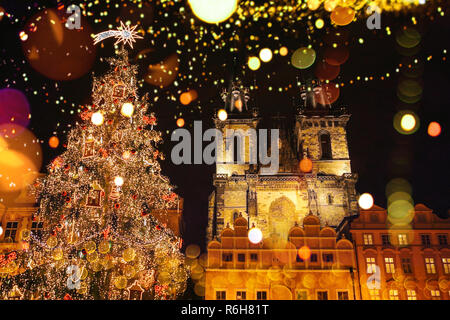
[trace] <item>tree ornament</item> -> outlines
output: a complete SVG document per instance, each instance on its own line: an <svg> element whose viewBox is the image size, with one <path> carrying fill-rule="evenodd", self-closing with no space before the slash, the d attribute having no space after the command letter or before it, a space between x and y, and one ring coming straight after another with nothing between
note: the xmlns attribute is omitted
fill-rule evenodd
<svg viewBox="0 0 450 320"><path fill-rule="evenodd" d="M63 257L63 252L62 248L57 248L53 250L52 255L53 259L57 261L62 259Z"/></svg>
<svg viewBox="0 0 450 320"><path fill-rule="evenodd" d="M134 249L132 248L128 248L126 249L125 249L122 255L123 259L127 262L134 260L136 253Z"/></svg>
<svg viewBox="0 0 450 320"><path fill-rule="evenodd" d="M118 84L113 87L113 95L111 95L115 98L121 98L125 96L125 86L122 84Z"/></svg>
<svg viewBox="0 0 450 320"><path fill-rule="evenodd" d="M134 277L136 273L136 270L134 266L130 265L126 265L125 267L124 274L127 279L130 279Z"/></svg>
<svg viewBox="0 0 450 320"><path fill-rule="evenodd" d="M92 263L92 262L97 261L98 257L98 253L95 251L88 253L86 257L86 260Z"/></svg>
<svg viewBox="0 0 450 320"><path fill-rule="evenodd" d="M100 208L103 200L104 192L102 188L100 186L97 181L94 181L88 194L86 202L86 207Z"/></svg>
<svg viewBox="0 0 450 320"><path fill-rule="evenodd" d="M114 285L119 289L124 289L127 285L128 282L126 277L124 276L118 276L114 281Z"/></svg>
<svg viewBox="0 0 450 320"><path fill-rule="evenodd" d="M56 246L58 242L56 236L51 236L48 238L46 243L49 248L54 248Z"/></svg>
<svg viewBox="0 0 450 320"><path fill-rule="evenodd" d="M83 158L86 158L93 157L95 153L94 149L95 147L95 142L92 134L90 134L86 137L85 138L83 134L84 141L83 146Z"/></svg>
<svg viewBox="0 0 450 320"><path fill-rule="evenodd" d="M110 248L110 242L106 240L103 240L99 245L98 250L100 253L105 254L109 252Z"/></svg>
<svg viewBox="0 0 450 320"><path fill-rule="evenodd" d="M87 241L89 242L85 243L84 248L88 254L94 252L96 249L96 245L94 241Z"/></svg>
<svg viewBox="0 0 450 320"><path fill-rule="evenodd" d="M111 191L109 197L110 200L116 200L120 198L120 191L121 191L120 187L114 184L112 184L111 187Z"/></svg>

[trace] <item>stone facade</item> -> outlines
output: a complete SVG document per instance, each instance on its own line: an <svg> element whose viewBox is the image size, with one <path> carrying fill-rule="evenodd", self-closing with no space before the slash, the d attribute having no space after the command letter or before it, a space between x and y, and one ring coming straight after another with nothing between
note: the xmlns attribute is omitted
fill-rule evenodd
<svg viewBox="0 0 450 320"><path fill-rule="evenodd" d="M238 217L234 222L233 228L226 228L222 231L220 239L211 241L208 245L208 253L207 268L205 280L205 300L351 300L358 299L360 292L354 251L352 243L346 239L338 239L335 230L330 227L320 227L320 222L317 216L309 215L303 221L302 227L295 225L290 226L286 240L278 238L268 237L258 244L251 243L247 237L248 227L248 221L242 217ZM300 258L297 253L300 248L308 248Z"/></svg>

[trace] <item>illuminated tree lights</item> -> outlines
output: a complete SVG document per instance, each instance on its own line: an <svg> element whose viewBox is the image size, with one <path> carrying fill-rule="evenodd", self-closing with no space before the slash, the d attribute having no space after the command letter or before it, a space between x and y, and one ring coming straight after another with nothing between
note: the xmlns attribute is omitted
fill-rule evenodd
<svg viewBox="0 0 450 320"><path fill-rule="evenodd" d="M181 239L177 238L172 231L162 226L150 213L155 210L162 211L175 206L178 199L168 179L161 174L159 161L163 156L156 148L161 141L161 133L152 129L157 120L153 114L147 115L147 96L139 98L137 94L136 67L129 64L127 52L122 48L118 57L109 59L112 70L103 76L94 79L92 105L85 108L81 115L83 120L68 135L67 150L50 164L48 176L37 181L33 189L40 205L33 221L44 221L44 229L41 233L31 232L24 248L30 248L19 253L17 258L0 266L1 293L5 299L16 285L25 299L173 299L185 291L189 271L180 252Z"/></svg>

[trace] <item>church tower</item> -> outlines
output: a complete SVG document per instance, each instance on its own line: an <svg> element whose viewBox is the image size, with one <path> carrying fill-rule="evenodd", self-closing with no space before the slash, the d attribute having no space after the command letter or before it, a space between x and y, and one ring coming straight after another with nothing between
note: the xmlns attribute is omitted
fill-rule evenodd
<svg viewBox="0 0 450 320"><path fill-rule="evenodd" d="M239 80L231 84L229 90L223 90L221 96L224 102L227 115L226 120L220 120L216 115L214 119L215 127L222 132L222 140L216 142L221 145L222 154L217 156L216 171L213 180L215 190L210 197L209 204L207 235L208 240L219 234L227 224L231 223L240 215L248 218L248 213L256 211L256 204L253 196L255 192L251 182L251 172L255 171L255 165L251 153L257 150L257 142L253 139L256 135L256 130L259 122L258 111L257 107L251 107L249 89L243 86ZM250 183L245 182L247 176Z"/></svg>
<svg viewBox="0 0 450 320"><path fill-rule="evenodd" d="M249 227L254 225L262 231L264 237L274 236L286 239L289 231L296 223L301 224L307 215L316 215L322 226L338 227L346 216L356 215L358 211L355 187L357 175L352 173L350 163L346 134L346 125L350 117L344 108L337 108L331 105L322 85L316 79L301 87L302 104L296 111L295 118L291 116L278 116L269 118L266 125L258 115L258 111L252 104L248 90L240 83L233 83L230 90L224 91L222 95L229 116L226 120L214 119L216 128L220 129L223 135L221 143L225 154L223 163L217 163L213 181L215 189L209 200L207 236L208 242L221 234L226 227L234 225L234 221L241 216L247 220ZM278 151L279 159L279 170L271 174L262 174L263 165L250 161L251 155L258 144L249 135L244 138L243 148L238 144L234 145L234 150L227 149L227 143L236 138L232 134L240 129L245 133L253 130L259 134L256 138L260 139L260 128L278 134L278 144L268 143L269 153ZM243 161L236 163L236 153L241 150L244 154ZM299 163L304 159L311 165L306 171ZM235 130L227 134L227 129Z"/></svg>

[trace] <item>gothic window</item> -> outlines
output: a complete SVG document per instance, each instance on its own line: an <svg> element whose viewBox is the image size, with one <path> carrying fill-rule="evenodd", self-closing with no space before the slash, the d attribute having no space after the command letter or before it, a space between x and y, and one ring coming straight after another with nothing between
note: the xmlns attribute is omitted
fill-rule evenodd
<svg viewBox="0 0 450 320"><path fill-rule="evenodd" d="M240 148L238 148L238 146L240 147L239 138L236 136L234 136L233 139L233 163L238 163L240 156Z"/></svg>
<svg viewBox="0 0 450 320"><path fill-rule="evenodd" d="M330 205L334 204L333 203L333 198L332 194L328 194L327 198L329 206Z"/></svg>
<svg viewBox="0 0 450 320"><path fill-rule="evenodd" d="M320 135L320 139L321 153L321 159L332 159L331 144L330 135L327 133L323 133Z"/></svg>

